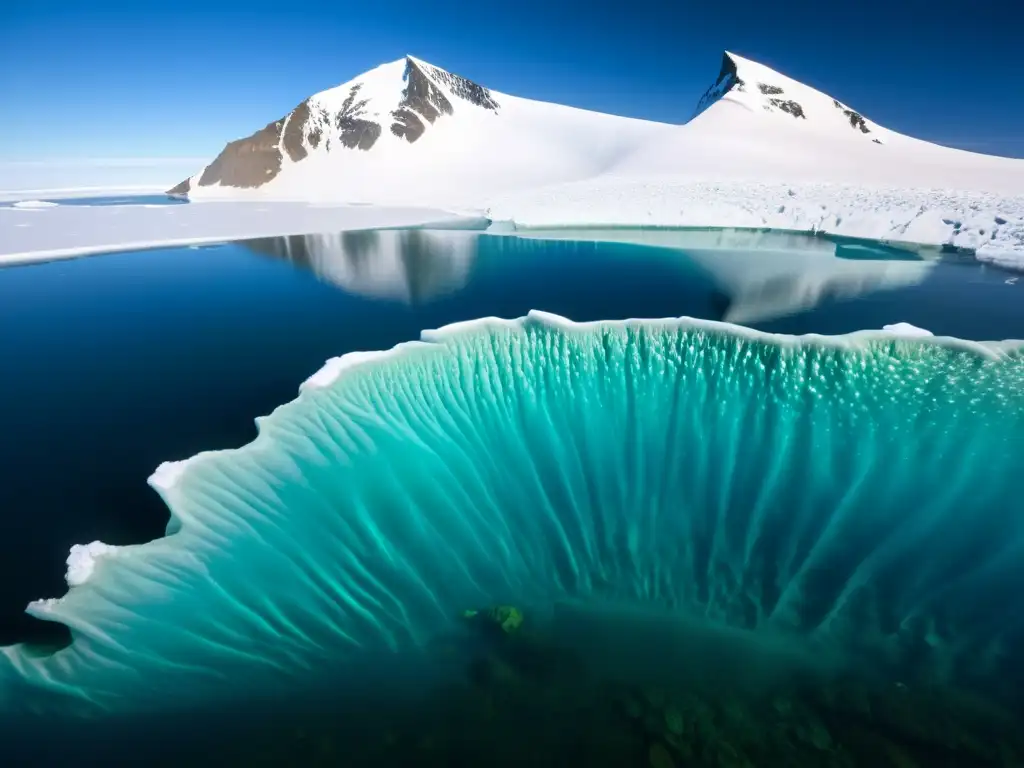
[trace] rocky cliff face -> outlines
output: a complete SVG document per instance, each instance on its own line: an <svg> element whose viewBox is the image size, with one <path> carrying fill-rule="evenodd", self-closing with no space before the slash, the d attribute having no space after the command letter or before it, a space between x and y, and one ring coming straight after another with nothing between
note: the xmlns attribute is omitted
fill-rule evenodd
<svg viewBox="0 0 1024 768"><path fill-rule="evenodd" d="M697 116L732 90L744 91L747 83L739 77L736 61L729 53L724 53L722 63L718 77L715 81L706 91L698 102L694 115Z"/></svg>

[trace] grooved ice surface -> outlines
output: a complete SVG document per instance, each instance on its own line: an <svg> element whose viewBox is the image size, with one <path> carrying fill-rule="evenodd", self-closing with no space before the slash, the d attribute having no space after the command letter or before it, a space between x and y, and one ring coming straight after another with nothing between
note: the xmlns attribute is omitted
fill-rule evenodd
<svg viewBox="0 0 1024 768"><path fill-rule="evenodd" d="M896 661L909 652L931 677L1016 685L1003 653L1024 641L1024 524L1018 482L1024 435L1024 360L1018 342L984 344L870 332L835 338L768 336L721 323L677 320L576 324L537 312L521 321L483 320L451 326L385 353L333 360L294 400L259 422L260 438L243 449L205 454L163 469L151 481L171 508L170 536L99 559L90 578L33 613L71 626L75 643L48 657L15 646L0 653L0 710L98 708L119 711L164 710L328 678L342 691L371 683L386 657L423 646L454 625L463 609L503 601L539 608L564 598L662 606L756 632L791 633L852 655Z"/></svg>

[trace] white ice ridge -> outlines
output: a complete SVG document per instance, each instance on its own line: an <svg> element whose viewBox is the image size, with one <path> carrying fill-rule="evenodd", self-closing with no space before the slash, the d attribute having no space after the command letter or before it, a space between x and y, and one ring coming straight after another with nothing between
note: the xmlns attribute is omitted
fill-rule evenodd
<svg viewBox="0 0 1024 768"><path fill-rule="evenodd" d="M85 545L73 544L66 560L67 569L65 575L65 581L69 588L80 587L88 582L93 575L97 562L103 558L113 556L118 552L119 548L97 540ZM47 598L34 601L28 606L28 611L43 614L51 613L54 609L65 598Z"/></svg>
<svg viewBox="0 0 1024 768"><path fill-rule="evenodd" d="M921 340L928 337L950 347L974 352L984 357L1000 359L1005 351L1024 346L1022 340L996 340L980 342L949 337L935 337L928 331L903 322L885 326L880 330L864 330L838 336L811 334L797 336L765 332L728 322L685 317L653 319L634 318L621 321L600 321L578 322L546 311L531 310L525 318L511 319L488 317L452 323L437 329L424 330L419 341L402 342L389 350L351 352L329 360L300 386L300 390L330 388L347 372L365 365L383 362L395 356L443 344L446 340L471 331L493 329L519 330L530 324L550 327L571 334L589 334L600 330L624 327L662 327L702 329L713 332L734 334L746 339L790 346L819 345L853 348L863 347L871 341L890 337L892 333Z"/></svg>
<svg viewBox="0 0 1024 768"><path fill-rule="evenodd" d="M148 482L153 488L166 489L172 487L187 469L188 464L188 460L182 460L180 461L170 461L161 463L149 478Z"/></svg>
<svg viewBox="0 0 1024 768"><path fill-rule="evenodd" d="M12 204L12 207L22 209L43 209L57 207L58 203L50 201L36 200L22 200Z"/></svg>
<svg viewBox="0 0 1024 768"><path fill-rule="evenodd" d="M67 561L66 581L69 587L81 586L87 582L93 573L96 562L99 558L110 555L117 551L117 547L112 546L99 541L94 541L87 545L72 545Z"/></svg>
<svg viewBox="0 0 1024 768"><path fill-rule="evenodd" d="M341 356L329 359L320 369L306 380L300 387L300 391L307 389L316 389L328 387L332 384L348 369L377 360L384 359L400 349L408 346L417 344L417 342L408 342L389 351L361 351L351 352Z"/></svg>
<svg viewBox="0 0 1024 768"><path fill-rule="evenodd" d="M888 324L883 326L883 330L898 335L906 337L929 337L935 335L930 331L926 330L905 322L899 322L894 324Z"/></svg>
<svg viewBox="0 0 1024 768"><path fill-rule="evenodd" d="M162 206L125 205L30 208L0 207L0 265L153 247L210 243L239 239L388 227L416 227L435 224L452 227L482 228L487 222L480 217L457 214L434 208L410 208L276 202L234 201Z"/></svg>

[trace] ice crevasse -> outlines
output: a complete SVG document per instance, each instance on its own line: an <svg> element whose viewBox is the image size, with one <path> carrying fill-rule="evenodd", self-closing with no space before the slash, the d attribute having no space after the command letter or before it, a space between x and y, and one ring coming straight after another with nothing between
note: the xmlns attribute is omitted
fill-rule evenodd
<svg viewBox="0 0 1024 768"><path fill-rule="evenodd" d="M149 480L171 509L167 536L139 546L76 549L65 597L31 604L29 612L72 629L72 645L52 653L15 645L0 652L0 711L132 712L180 708L217 696L243 696L332 674L354 685L374 672L368 661L414 652L457 625L463 609L504 602L543 607L563 600L656 606L747 632L806 638L895 665L911 659L933 678L1012 682L1007 652L1024 639L1024 512L1017 480L1024 450L1024 344L900 336L878 330L839 337L767 335L724 323L679 319L578 324L537 311L519 320L486 319L448 326L386 352L352 354L333 360L302 386L299 397L258 421L259 437L249 445L162 466Z"/></svg>

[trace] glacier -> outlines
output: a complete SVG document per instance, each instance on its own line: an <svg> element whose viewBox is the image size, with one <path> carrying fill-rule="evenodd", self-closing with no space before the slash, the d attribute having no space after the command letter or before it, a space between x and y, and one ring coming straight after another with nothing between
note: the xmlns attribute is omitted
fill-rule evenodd
<svg viewBox="0 0 1024 768"><path fill-rule="evenodd" d="M259 436L247 446L163 464L149 480L171 513L166 536L145 544L109 548L97 542L71 552L66 596L30 604L30 614L71 628L72 644L56 651L20 645L0 649L0 712L78 715L180 711L323 685L338 693L365 690L402 660L413 670L436 640L457 631L466 608L511 602L539 615L574 615L582 623L612 607L618 617L649 610L800 651L814 648L880 673L1012 693L1024 680L1009 653L1024 640L1024 513L1016 479L1024 444L1024 341L974 342L867 330L843 337L770 335L724 323L683 318L579 323L534 311L519 320L484 319L447 326L387 351L355 353L331 360L301 387L298 398L257 421Z"/></svg>

